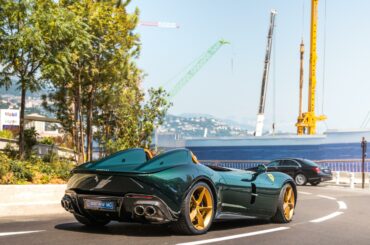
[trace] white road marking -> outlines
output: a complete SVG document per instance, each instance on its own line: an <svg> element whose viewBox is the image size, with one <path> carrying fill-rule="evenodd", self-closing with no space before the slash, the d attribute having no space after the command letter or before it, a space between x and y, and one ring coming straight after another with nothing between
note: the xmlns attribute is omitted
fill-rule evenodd
<svg viewBox="0 0 370 245"><path fill-rule="evenodd" d="M299 194L308 195L312 195L312 193L308 192L298 191Z"/></svg>
<svg viewBox="0 0 370 245"><path fill-rule="evenodd" d="M316 219L309 221L312 223L318 223L334 218L344 213L342 212L335 212L333 213L332 213L326 216Z"/></svg>
<svg viewBox="0 0 370 245"><path fill-rule="evenodd" d="M2 232L0 233L0 237L5 236L19 235L32 233L36 233L46 231L44 230L37 230L33 231L28 231L12 232Z"/></svg>
<svg viewBox="0 0 370 245"><path fill-rule="evenodd" d="M347 208L347 206L345 202L341 201L337 201L338 205L339 205L339 209L346 210Z"/></svg>
<svg viewBox="0 0 370 245"><path fill-rule="evenodd" d="M264 234L269 233L286 230L290 229L290 227L279 227L277 228L270 229L264 230L240 234L229 236L222 237L204 240L195 241L191 242L182 243L176 244L179 245L197 245L211 243L218 242L235 239L246 237L254 236Z"/></svg>
<svg viewBox="0 0 370 245"><path fill-rule="evenodd" d="M316 195L319 197L332 200L336 200L336 198L328 196L322 195Z"/></svg>

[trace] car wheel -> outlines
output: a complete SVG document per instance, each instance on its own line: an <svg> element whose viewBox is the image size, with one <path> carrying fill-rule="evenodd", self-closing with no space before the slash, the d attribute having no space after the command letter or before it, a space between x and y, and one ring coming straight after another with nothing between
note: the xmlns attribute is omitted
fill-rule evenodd
<svg viewBox="0 0 370 245"><path fill-rule="evenodd" d="M180 218L172 226L175 231L182 234L195 235L202 234L206 233L209 229L213 221L214 217L215 210L214 199L212 192L210 188L207 184L203 182L199 182L192 187L183 201L182 205L181 210Z"/></svg>
<svg viewBox="0 0 370 245"><path fill-rule="evenodd" d="M82 216L83 215L74 214L74 216L78 222L87 226L95 227L99 227L107 225L110 221L111 220L103 219L98 219L90 217Z"/></svg>
<svg viewBox="0 0 370 245"><path fill-rule="evenodd" d="M292 220L294 213L296 200L295 196L295 192L292 185L288 183L284 185L280 192L277 210L275 214L272 218L272 222L273 221L277 223L288 223Z"/></svg>
<svg viewBox="0 0 370 245"><path fill-rule="evenodd" d="M309 183L313 186L316 186L321 182L319 181L315 182L311 182Z"/></svg>
<svg viewBox="0 0 370 245"><path fill-rule="evenodd" d="M305 175L301 174L297 174L295 177L295 183L300 186L305 185L306 185L307 181L307 179Z"/></svg>

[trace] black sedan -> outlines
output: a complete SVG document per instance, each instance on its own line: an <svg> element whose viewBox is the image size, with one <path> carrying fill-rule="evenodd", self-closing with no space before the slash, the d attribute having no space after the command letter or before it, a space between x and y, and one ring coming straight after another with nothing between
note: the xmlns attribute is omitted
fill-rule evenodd
<svg viewBox="0 0 370 245"><path fill-rule="evenodd" d="M321 182L325 181L332 180L332 171L328 168L322 167L312 161L307 159L293 158L287 159L280 159L269 162L266 167L268 172L282 172L287 174L291 176L295 181L297 185L304 185L308 183L312 185L317 185Z"/></svg>

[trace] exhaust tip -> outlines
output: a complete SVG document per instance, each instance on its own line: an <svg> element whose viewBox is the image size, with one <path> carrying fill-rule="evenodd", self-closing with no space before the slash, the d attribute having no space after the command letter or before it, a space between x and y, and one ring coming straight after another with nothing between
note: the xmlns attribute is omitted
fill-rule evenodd
<svg viewBox="0 0 370 245"><path fill-rule="evenodd" d="M135 214L139 216L144 215L144 207L142 206L135 206L134 211Z"/></svg>
<svg viewBox="0 0 370 245"><path fill-rule="evenodd" d="M156 210L153 206L149 206L145 208L145 214L148 216L152 216L156 214Z"/></svg>
<svg viewBox="0 0 370 245"><path fill-rule="evenodd" d="M63 198L61 202L62 207L67 211L72 211L73 209L73 207L70 199L68 198Z"/></svg>

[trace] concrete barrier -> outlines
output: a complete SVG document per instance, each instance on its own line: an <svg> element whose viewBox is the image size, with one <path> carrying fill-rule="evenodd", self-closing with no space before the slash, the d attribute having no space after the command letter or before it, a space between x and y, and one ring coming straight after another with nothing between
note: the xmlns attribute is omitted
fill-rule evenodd
<svg viewBox="0 0 370 245"><path fill-rule="evenodd" d="M0 185L0 217L15 216L40 215L47 214L58 214L66 212L60 205L60 201L64 194L65 188L66 190L66 185L55 185L50 184L46 185Z"/></svg>

